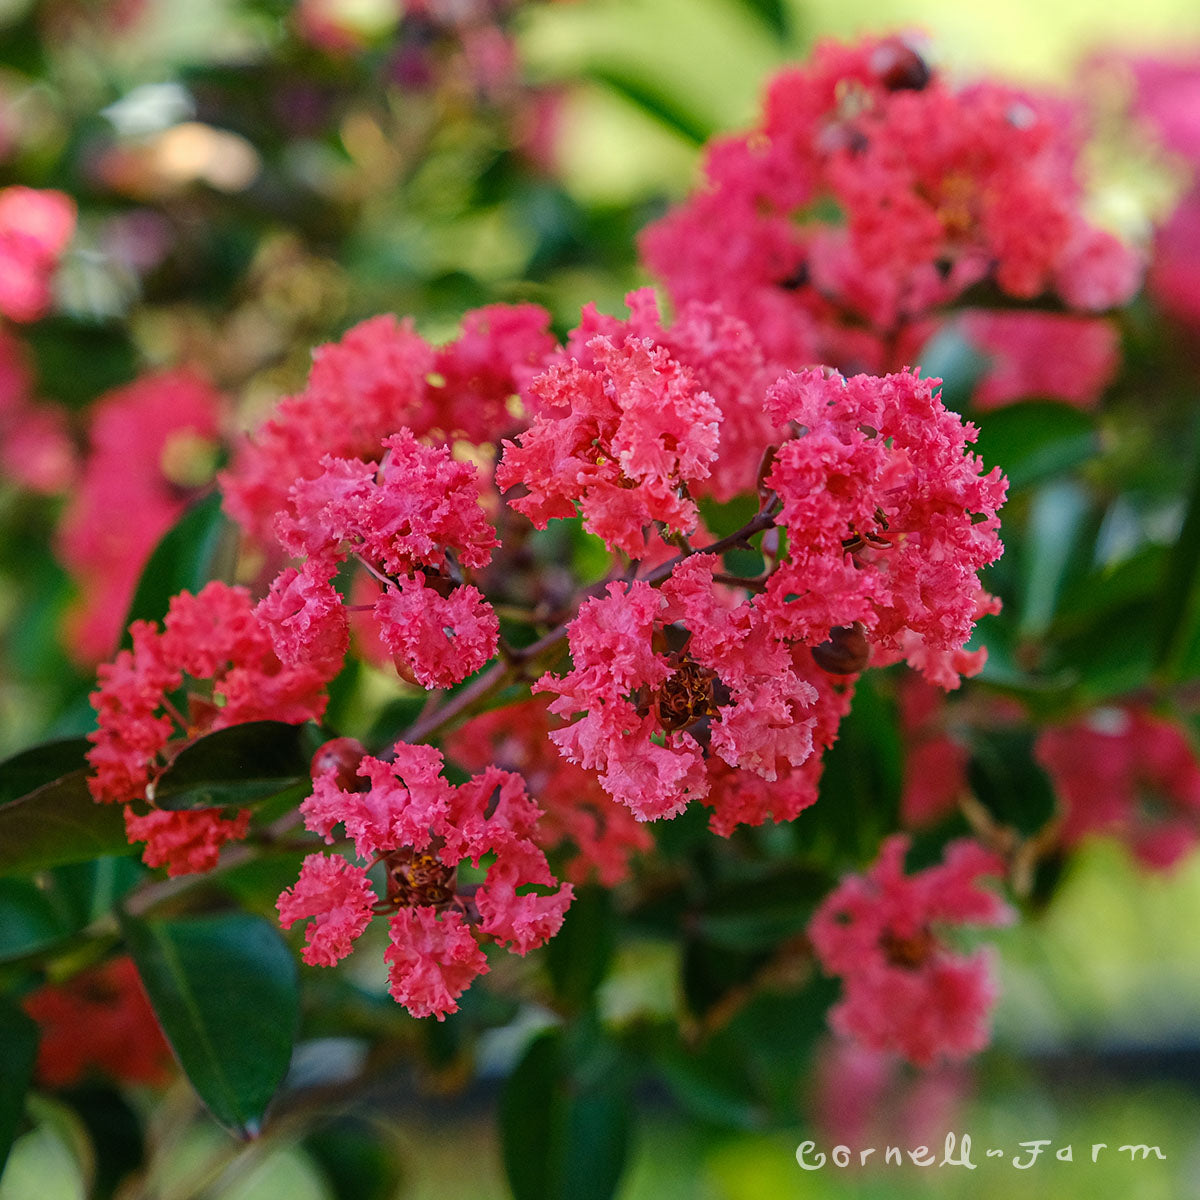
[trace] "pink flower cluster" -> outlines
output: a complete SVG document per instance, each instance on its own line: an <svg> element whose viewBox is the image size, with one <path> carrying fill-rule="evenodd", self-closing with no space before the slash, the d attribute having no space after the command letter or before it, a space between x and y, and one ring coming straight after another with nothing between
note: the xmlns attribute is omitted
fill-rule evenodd
<svg viewBox="0 0 1200 1200"><path fill-rule="evenodd" d="M216 864L221 844L244 837L250 817L246 809L229 818L219 809L164 811L153 807L154 784L181 748L202 734L246 722L269 719L296 724L319 718L324 709L327 676L311 664L283 665L274 652L268 631L245 590L212 581L196 596L183 592L173 598L161 630L151 622L137 621L130 628L133 646L99 668L99 690L92 695L99 728L89 735L90 791L98 802L125 804L125 826L130 842L145 841L144 861L151 866L165 866L171 875L208 871ZM187 711L181 713L172 696L187 686ZM144 801L150 810L139 814Z"/></svg>
<svg viewBox="0 0 1200 1200"><path fill-rule="evenodd" d="M224 399L205 380L190 372L182 370L148 375L101 397L91 409L89 443L78 485L73 491L57 533L57 551L82 592L70 616L69 636L74 654L81 663L95 663L112 653L120 637L139 576L153 547L183 511L189 498L211 481Z"/></svg>
<svg viewBox="0 0 1200 1200"><path fill-rule="evenodd" d="M654 845L645 826L636 820L628 808L614 801L601 787L595 775L562 758L550 736L553 728L545 703L532 699L477 716L449 735L445 742L446 751L456 763L476 772L492 764L521 775L544 812L533 831L534 840L547 851L564 845L572 855L563 866L564 877L581 884L593 876L602 885L612 887L630 876L632 856L648 851Z"/></svg>
<svg viewBox="0 0 1200 1200"><path fill-rule="evenodd" d="M794 368L820 361L854 369L891 370L910 360L937 326L936 311L991 287L1020 300L1053 291L1067 306L1089 314L1128 300L1140 280L1140 257L1081 215L1074 114L1060 102L988 82L955 89L927 64L913 44L891 36L847 46L824 42L806 65L777 74L765 96L761 123L747 134L717 139L706 150L704 186L643 233L641 247L649 268L665 281L675 302L717 301L753 328L769 357ZM1058 329L1085 338L1082 325Z"/></svg>
<svg viewBox="0 0 1200 1200"><path fill-rule="evenodd" d="M682 561L658 590L643 581L610 584L606 595L586 601L568 629L573 669L561 678L547 673L534 687L557 695L549 709L561 717L583 716L549 735L568 760L597 773L604 789L642 821L675 816L691 801L710 798L710 759L747 772L772 786L770 804L777 820L789 819L816 795L788 784L812 754L816 705L825 698L795 667L789 648L777 639L748 600L732 608L714 590L715 555L696 555ZM738 797L737 816L728 810L732 789L724 788L719 823L731 827L746 810L746 797ZM673 635L678 645L669 650L668 638Z"/></svg>
<svg viewBox="0 0 1200 1200"><path fill-rule="evenodd" d="M574 357L553 366L529 384L536 416L517 443L508 442L496 478L501 490L524 484L527 493L508 502L541 529L552 519L574 516L577 502L586 528L634 560L645 556L644 528L658 522L675 533L693 533L699 514L688 487L707 476L717 449L719 411L713 398L698 387L694 375L648 338L627 337L621 343L599 334L585 343L586 359Z"/></svg>
<svg viewBox="0 0 1200 1200"><path fill-rule="evenodd" d="M574 359L589 365L594 360L587 343L601 335L618 344L629 338L648 339L668 353L690 375L696 386L715 403L719 433L715 454L708 463L708 472L687 481L692 496L710 495L722 502L753 488L764 447L781 436L778 428L761 403L769 385L782 373L782 368L768 361L754 332L741 320L717 305L691 301L681 306L673 323L667 326L660 317L654 291L644 287L625 296L630 313L627 321L598 313L592 304L584 308L579 326L568 336L566 351Z"/></svg>
<svg viewBox="0 0 1200 1200"><path fill-rule="evenodd" d="M811 370L783 377L768 393L767 408L777 418L805 431L781 445L766 481L783 502L779 521L788 531L788 553L768 581L763 605L779 632L814 645L826 639L831 628L862 624L877 665L904 659L942 687L956 686L958 674L972 672L958 655L979 616L998 607L979 583L977 571L1000 556L997 512L1008 487L998 467L984 474L980 458L966 450L977 431L942 406L931 382L912 373L846 378L834 373Z"/></svg>
<svg viewBox="0 0 1200 1200"><path fill-rule="evenodd" d="M0 328L0 467L7 479L35 492L52 495L65 492L74 480L77 465L76 452L65 409L56 403L35 400L32 362L26 347L20 339Z"/></svg>
<svg viewBox="0 0 1200 1200"><path fill-rule="evenodd" d="M833 1029L873 1050L896 1052L920 1067L939 1061L961 1059L981 1049L988 1040L988 1018L996 994L986 950L967 955L955 953L940 936L940 926L968 924L999 925L1012 919L1012 912L996 894L978 885L980 878L1001 873L1001 862L970 840L950 844L943 862L907 876L903 868L909 840L900 834L886 840L876 861L865 875L846 876L821 905L809 925L809 935L822 969L843 979L843 996L829 1014Z"/></svg>
<svg viewBox="0 0 1200 1200"><path fill-rule="evenodd" d="M14 186L0 189L0 314L21 323L38 320L48 311L51 301L51 281L59 259L74 233L76 218L75 202L62 192Z"/></svg>
<svg viewBox="0 0 1200 1200"><path fill-rule="evenodd" d="M416 1017L457 1012L457 998L488 966L480 940L507 946L521 956L556 933L574 893L570 884L558 884L533 836L540 813L519 776L491 765L462 785L451 785L441 774L442 756L434 747L397 742L387 760L364 755L355 772L335 765L315 777L312 795L301 805L307 827L332 843L334 826L342 825L364 867L339 854L312 854L305 859L297 883L281 895L277 904L285 929L301 919L316 918L307 929L304 962L330 966L348 954L376 912L389 912L389 991ZM464 861L478 871L485 856L491 860L478 884L458 878ZM374 865L383 869L381 893L374 889L367 874Z"/></svg>
<svg viewBox="0 0 1200 1200"><path fill-rule="evenodd" d="M675 816L694 798L714 806L713 827L727 833L738 821L789 820L815 799L821 752L831 745L850 693L828 679L906 658L932 681L950 687L982 665L982 655L961 650L978 616L996 606L979 584L977 571L1000 554L996 513L1006 486L997 468L984 475L978 458L965 450L973 431L941 406L931 383L911 374L851 378L813 371L785 376L769 390L765 407L775 423L800 431L777 448L763 485L772 498L763 525L779 524L787 541L753 595L740 601L717 579L721 565L714 555L682 556L657 589L645 580L609 584L607 594L586 600L567 630L574 667L566 676L545 675L534 688L556 694L550 710L562 717L583 716L550 735L570 761L597 772L604 788L643 820ZM544 441L552 445L553 427L547 420Z"/></svg>
<svg viewBox="0 0 1200 1200"><path fill-rule="evenodd" d="M134 963L129 957L120 957L89 967L62 983L49 983L28 994L22 1006L40 1027L36 1072L40 1082L50 1088L72 1087L82 1082L94 1071L115 1080L160 1086L168 1079L172 1061L171 1053L143 989Z"/></svg>
<svg viewBox="0 0 1200 1200"><path fill-rule="evenodd" d="M415 332L410 322L383 315L361 322L338 342L318 348L305 390L282 401L269 419L238 448L233 468L221 477L229 513L267 544L272 540L277 514L288 512L291 484L320 475L322 457L371 459L379 454L383 439L405 427L417 437L442 442L461 437L477 443L496 440L516 426L509 400L556 348L548 330L549 314L535 305L493 305L467 313L459 339L435 349Z"/></svg>
<svg viewBox="0 0 1200 1200"><path fill-rule="evenodd" d="M485 664L496 653L499 628L494 612L477 588L464 582L463 571L485 567L498 540L480 504L474 466L453 460L449 446L425 446L404 429L384 439L382 463L327 456L321 460L322 475L297 481L290 492L291 510L278 517L277 530L282 546L295 556L307 556L302 573L289 567L276 580L263 612L282 660L295 664L314 657L331 664L345 651L348 635L347 617L330 580L351 552L384 585L372 609L381 636L395 657L398 671L429 688L450 687Z"/></svg>
<svg viewBox="0 0 1200 1200"><path fill-rule="evenodd" d="M1120 837L1147 868L1166 870L1180 862L1200 840L1200 759L1185 730L1173 721L1133 708L1098 709L1077 721L1047 729L1038 740L1036 756L1051 776L1064 809L1061 838L1068 848L1090 834Z"/></svg>

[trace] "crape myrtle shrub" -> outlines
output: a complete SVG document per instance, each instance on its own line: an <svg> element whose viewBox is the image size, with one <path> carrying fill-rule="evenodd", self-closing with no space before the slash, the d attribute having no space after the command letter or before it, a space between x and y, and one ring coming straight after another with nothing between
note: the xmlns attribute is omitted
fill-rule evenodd
<svg viewBox="0 0 1200 1200"><path fill-rule="evenodd" d="M0 904L17 917L4 948L5 1034L15 1064L0 1133L12 1140L30 1078L93 1121L96 1089L161 1085L173 1057L214 1117L244 1137L291 1118L311 1130L401 1057L417 1077L463 1078L486 1031L534 1019L546 1026L509 1066L500 1115L508 1174L518 1197L613 1193L624 1161L634 1089L656 1078L708 1119L798 1121L810 1085L874 1092L898 1071L959 1068L988 1044L997 970L985 931L1047 906L1074 847L1095 834L1119 837L1147 870L1168 870L1192 851L1200 825L1200 770L1194 749L1200 498L1177 446L1187 437L1198 270L1188 235L1191 192L1151 241L1119 238L1092 219L1083 148L1094 132L1085 100L952 79L911 39L889 36L819 47L769 82L755 128L708 144L693 192L639 235L645 268L663 287L631 290L620 314L586 306L565 329L533 302L466 305L447 340L423 337L411 317L370 316L315 350L306 382L232 435L222 392L186 364L121 383L90 409L83 455L74 415L35 394L31 349L76 222L65 191L14 185L2 191L5 467L22 494L63 495L54 544L80 593L62 628L77 662L99 662L85 735L40 743L0 764ZM1180 112L1200 67L1151 61L1095 64L1137 81L1126 137L1158 140L1183 180L1200 153ZM434 7L411 6L391 71L499 70L499 14L480 7L468 29L441 30ZM368 53L364 35L306 3L295 26L322 62ZM665 946L670 970L641 998L624 955ZM354 1037L370 1052L357 1070L318 1066L323 1037ZM316 1069L283 1081L297 1037ZM101 1154L110 1183L140 1163ZM416 62L441 32L457 50Z"/></svg>

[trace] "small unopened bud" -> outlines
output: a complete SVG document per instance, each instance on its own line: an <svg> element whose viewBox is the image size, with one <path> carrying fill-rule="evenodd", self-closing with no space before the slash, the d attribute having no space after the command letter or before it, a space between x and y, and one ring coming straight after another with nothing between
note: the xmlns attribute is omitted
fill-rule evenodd
<svg viewBox="0 0 1200 1200"><path fill-rule="evenodd" d="M932 79L932 71L919 53L900 38L889 38L879 44L871 55L870 64L871 69L881 85L891 91L924 89Z"/></svg>
<svg viewBox="0 0 1200 1200"><path fill-rule="evenodd" d="M311 762L311 774L314 779L332 773L334 783L343 791L351 792L360 790L367 782L357 776L357 769L366 752L365 747L356 738L340 737L328 741L318 748Z"/></svg>
<svg viewBox="0 0 1200 1200"><path fill-rule="evenodd" d="M828 673L839 675L857 674L867 666L870 652L863 625L856 621L852 625L832 627L829 640L811 649L812 655L818 666Z"/></svg>

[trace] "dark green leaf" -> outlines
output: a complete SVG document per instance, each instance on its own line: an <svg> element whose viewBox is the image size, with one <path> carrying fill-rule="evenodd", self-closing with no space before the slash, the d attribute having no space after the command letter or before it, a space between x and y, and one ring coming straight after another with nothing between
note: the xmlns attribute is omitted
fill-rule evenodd
<svg viewBox="0 0 1200 1200"><path fill-rule="evenodd" d="M832 881L826 873L790 863L765 872L752 879L734 881L714 889L705 900L702 911L695 917L694 928L710 943L732 949L768 949L803 929L808 922L814 908L831 886Z"/></svg>
<svg viewBox="0 0 1200 1200"><path fill-rule="evenodd" d="M124 649L132 645L127 626L135 620L161 621L168 609L171 597L184 590L195 594L209 581L226 573L225 559L231 556L236 540L233 527L221 511L221 496L214 491L191 506L157 544L141 574L126 620L126 630L121 643Z"/></svg>
<svg viewBox="0 0 1200 1200"><path fill-rule="evenodd" d="M1027 728L974 730L968 772L970 785L976 796L999 822L1026 834L1036 833L1051 819L1056 807L1055 794L1049 778L1034 757L1035 732Z"/></svg>
<svg viewBox="0 0 1200 1200"><path fill-rule="evenodd" d="M88 1133L94 1157L94 1176L89 1200L110 1200L129 1174L141 1165L145 1156L145 1145L140 1118L119 1089L110 1085L88 1084L59 1094L59 1098L77 1115Z"/></svg>
<svg viewBox="0 0 1200 1200"><path fill-rule="evenodd" d="M22 879L7 879L0 879L0 961L8 961L36 952L61 940L69 931L51 899L33 882Z"/></svg>
<svg viewBox="0 0 1200 1200"><path fill-rule="evenodd" d="M793 826L799 843L815 860L835 866L856 866L872 859L883 835L895 827L902 784L901 748L895 712L869 672L858 680L851 711L842 723L837 740L825 756L819 801L799 815Z"/></svg>
<svg viewBox="0 0 1200 1200"><path fill-rule="evenodd" d="M763 22L778 39L786 41L790 32L790 23L788 6L780 0L744 0L745 5L752 11L760 17Z"/></svg>
<svg viewBox="0 0 1200 1200"><path fill-rule="evenodd" d="M1092 417L1064 404L1042 403L1022 403L971 417L981 430L976 449L988 467L999 465L1009 480L1010 489L1014 491L1065 473L1096 455L1099 449L1099 436Z"/></svg>
<svg viewBox="0 0 1200 1200"><path fill-rule="evenodd" d="M309 780L312 756L326 736L313 724L295 725L274 721L258 721L235 725L201 737L183 749L156 782L150 797L159 808L172 811L201 808L254 805Z"/></svg>
<svg viewBox="0 0 1200 1200"><path fill-rule="evenodd" d="M95 803L87 787L87 770L80 769L0 806L0 875L22 873L129 851L121 805Z"/></svg>
<svg viewBox="0 0 1200 1200"><path fill-rule="evenodd" d="M40 388L47 394L73 407L82 408L96 399L98 394L132 380L137 373L138 355L127 329L119 324L84 321L63 317L53 317L28 326L23 334L34 354Z"/></svg>
<svg viewBox="0 0 1200 1200"><path fill-rule="evenodd" d="M23 1012L0 997L0 1047L4 1048L0 1056L0 1174L2 1174L11 1146L17 1134L24 1111L25 1097L32 1079L38 1044L37 1025Z"/></svg>
<svg viewBox="0 0 1200 1200"><path fill-rule="evenodd" d="M351 1119L342 1119L332 1126L312 1133L303 1142L304 1148L318 1163L336 1200L391 1200L398 1195L405 1173L395 1148L389 1146L381 1130Z"/></svg>
<svg viewBox="0 0 1200 1200"><path fill-rule="evenodd" d="M545 961L558 998L575 1010L585 1007L606 975L615 945L615 921L610 890L592 885L578 890L559 931L546 947Z"/></svg>
<svg viewBox="0 0 1200 1200"><path fill-rule="evenodd" d="M0 805L21 797L41 787L87 767L86 753L92 746L85 738L72 738L40 744L0 762Z"/></svg>
<svg viewBox="0 0 1200 1200"><path fill-rule="evenodd" d="M36 953L60 943L112 908L118 899L130 889L141 875L141 868L129 858L103 858L93 861L76 863L38 872L35 879L0 878L0 961L8 961Z"/></svg>
<svg viewBox="0 0 1200 1200"><path fill-rule="evenodd" d="M630 1106L613 1048L602 1042L588 1041L586 1033L578 1026L568 1032L553 1030L538 1036L508 1080L501 1102L500 1119L505 1167L515 1200L609 1200L616 1192L627 1157L631 1123Z"/></svg>
<svg viewBox="0 0 1200 1200"><path fill-rule="evenodd" d="M255 915L234 914L155 922L123 918L125 937L159 1022L193 1087L217 1120L243 1138L258 1135L266 1108L288 1069L299 1016L298 978L294 959L273 924Z"/></svg>
<svg viewBox="0 0 1200 1200"><path fill-rule="evenodd" d="M1159 592L1156 616L1156 635L1154 641L1154 662L1158 669L1175 678L1180 677L1179 668L1200 625L1200 499L1200 439L1197 439L1197 451L1193 456L1194 476L1185 517L1176 542L1168 557Z"/></svg>
<svg viewBox="0 0 1200 1200"><path fill-rule="evenodd" d="M1088 494L1078 485L1068 480L1043 487L1034 496L1030 512L1028 533L1022 547L1022 591L1018 605L1019 634L1027 638L1038 638L1046 631L1058 609L1061 591L1090 552L1090 540L1085 535L1090 506Z"/></svg>

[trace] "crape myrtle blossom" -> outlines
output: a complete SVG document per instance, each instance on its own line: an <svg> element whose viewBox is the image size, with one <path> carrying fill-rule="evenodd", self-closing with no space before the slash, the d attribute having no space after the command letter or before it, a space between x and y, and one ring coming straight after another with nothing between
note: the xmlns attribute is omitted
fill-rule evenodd
<svg viewBox="0 0 1200 1200"><path fill-rule="evenodd" d="M643 820L677 815L690 800L705 800L714 806L714 827L726 832L740 820L789 819L814 800L821 752L833 742L854 676L866 666L907 659L933 682L955 687L959 673L979 670L983 655L962 650L977 617L995 607L975 573L1000 554L996 513L1006 486L997 468L985 475L979 459L965 449L975 431L942 407L931 382L910 373L849 379L815 370L783 377L768 392L766 407L773 419L798 431L775 450L762 487L770 490L759 528L778 523L785 537L765 580L745 581L753 594L738 603L715 555L697 554L660 568L660 588L643 579L609 584L606 594L587 599L567 629L573 668L562 678L548 672L534 687L555 694L550 711L572 723L550 734L568 760L598 772L603 787ZM772 785L769 798L746 793L742 783L754 776Z"/></svg>
<svg viewBox="0 0 1200 1200"><path fill-rule="evenodd" d="M248 809L228 817L220 808L177 811L158 810L153 803L154 784L178 752L198 736L245 722L273 720L296 724L321 718L329 675L309 661L286 666L275 653L270 634L244 589L213 581L195 595L185 592L173 597L161 629L151 622L135 621L130 628L132 646L98 669L99 689L91 696L99 728L88 736L93 745L87 756L93 772L87 784L98 802L123 804L126 829L130 842L145 841L144 861L151 866L165 866L171 876L211 870L224 843L244 837L249 823ZM186 711L180 711L174 694L187 687Z"/></svg>
<svg viewBox="0 0 1200 1200"><path fill-rule="evenodd" d="M712 398L718 408L719 434L716 457L709 463L709 474L689 480L689 490L695 497L710 495L723 502L753 488L764 447L780 438L780 429L763 408L762 398L768 386L783 372L783 368L768 361L755 335L745 323L718 305L693 301L682 305L670 326L663 324L653 288L645 287L629 293L625 298L630 314L626 320L599 313L591 303L583 309L579 326L567 336L566 355L588 365L593 360L587 344L599 334L617 342L631 336L648 339L665 348L672 358L690 371L697 385Z"/></svg>
<svg viewBox="0 0 1200 1200"><path fill-rule="evenodd" d="M978 581L977 571L1001 555L997 512L1008 486L997 467L984 474L980 458L967 450L978 431L944 407L934 389L941 381L919 378L915 372L848 378L814 369L786 375L768 392L767 411L804 431L779 447L766 480L783 504L778 521L788 531L788 551L768 580L761 605L779 635L818 645L835 628L862 626L875 666L906 659L932 681L946 685L947 656L958 656L979 616L998 607ZM953 665L978 671L983 662L959 659Z"/></svg>
<svg viewBox="0 0 1200 1200"><path fill-rule="evenodd" d="M279 515L276 526L280 542L289 553L306 559L302 573L290 567L277 579L266 614L282 658L300 662L314 644L340 646L343 654L348 633L346 613L330 580L351 553L384 585L373 606L373 616L401 674L429 688L450 687L485 664L496 653L499 628L495 614L478 589L464 581L463 572L487 566L498 539L480 503L474 466L453 460L449 447L424 445L405 429L384 439L380 463L324 456L320 476L296 481L290 492L290 510Z"/></svg>
<svg viewBox="0 0 1200 1200"><path fill-rule="evenodd" d="M558 883L534 837L541 810L528 796L521 776L490 765L461 785L452 785L441 775L442 754L431 746L397 742L388 760L363 755L356 768L334 761L315 776L312 795L300 805L308 828L332 844L334 827L341 825L363 867L341 854L311 854L304 860L297 883L280 896L278 906L284 928L311 917L302 958L312 965L332 965L346 955L376 913L389 913L389 992L416 1017L457 1012L457 998L488 966L481 942L493 942L523 956L557 932L573 894L572 885ZM457 875L464 860L478 870L485 855L491 860L480 884L461 882ZM383 871L382 898L367 876L376 865Z"/></svg>
<svg viewBox="0 0 1200 1200"><path fill-rule="evenodd" d="M759 126L745 134L715 139L706 150L703 182L686 201L644 231L640 245L647 265L667 286L676 306L692 301L718 302L752 328L770 358L793 368L824 361L848 370L894 371L936 331L940 311L952 304L978 303L991 290L1021 301L1048 293L1083 315L1126 302L1139 284L1142 257L1083 216L1078 116L1064 101L988 82L956 88L923 59L914 41L891 37L819 45L808 63L779 72L768 87Z"/></svg>
<svg viewBox="0 0 1200 1200"><path fill-rule="evenodd" d="M277 515L290 512L289 491L294 483L321 475L321 458L377 458L384 438L404 428L436 444L459 437L478 443L497 440L518 426L509 403L557 347L548 331L549 314L537 305L495 305L470 311L464 318L458 339L436 348L415 332L411 320L382 315L360 322L336 342L317 348L305 390L281 401L272 415L238 446L233 466L220 478L229 513L245 528L268 545L273 541Z"/></svg>
<svg viewBox="0 0 1200 1200"><path fill-rule="evenodd" d="M113 1080L160 1086L170 1077L171 1053L143 989L135 965L129 957L121 956L89 967L62 983L47 983L25 997L22 1008L40 1025L36 1070L39 1081L49 1088L74 1087L96 1072Z"/></svg>
<svg viewBox="0 0 1200 1200"><path fill-rule="evenodd" d="M562 872L571 882L581 883L593 877L604 886L613 887L631 874L631 858L650 849L653 843L644 825L638 823L627 807L616 802L603 790L594 774L561 757L550 735L553 725L545 702L535 698L476 716L449 735L444 745L452 761L475 772L493 764L521 775L544 815L534 828L534 838L544 850L565 846L569 855Z"/></svg>
<svg viewBox="0 0 1200 1200"><path fill-rule="evenodd" d="M207 381L189 370L150 373L101 397L91 409L87 451L78 485L72 492L57 533L57 550L81 592L68 617L68 637L73 654L80 663L93 664L111 654L118 643L138 579L154 546L203 486L211 482L225 400ZM123 519L114 522L113 513L120 512Z"/></svg>
<svg viewBox="0 0 1200 1200"><path fill-rule="evenodd" d="M1168 870L1185 858L1200 839L1200 759L1185 730L1173 721L1137 708L1099 708L1070 723L1047 728L1038 739L1036 755L1051 777L1063 808L1061 839L1068 848L1093 834L1114 836L1125 842L1139 861L1149 869Z"/></svg>
<svg viewBox="0 0 1200 1200"><path fill-rule="evenodd" d="M941 863L906 876L903 865L910 841L901 834L886 839L874 864L864 875L848 875L822 903L809 925L809 935L822 969L843 979L843 995L829 1015L833 1030L873 1050L895 1052L920 1067L964 1058L986 1046L989 1035L988 1021L996 993L987 950L957 954L942 936L941 927L953 925L1001 925L1013 919L1012 910L993 892L979 885L979 879L1002 874L1003 862L970 839L950 844Z"/></svg>
<svg viewBox="0 0 1200 1200"><path fill-rule="evenodd" d="M720 412L714 399L698 385L694 374L648 337L629 336L619 340L600 334L585 342L586 359L571 357L552 366L528 385L536 416L516 442L507 441L495 480L503 491L523 484L527 494L510 498L508 503L542 529L552 519L575 516L577 503L587 529L634 560L643 556L647 545L642 530L656 522L685 535L696 529L699 513L688 489L691 484L707 477L717 449Z"/></svg>
<svg viewBox="0 0 1200 1200"><path fill-rule="evenodd" d="M0 189L0 313L14 321L24 323L35 321L46 315L51 306L51 283L58 261L74 234L76 221L76 202L63 192L13 186Z"/></svg>
<svg viewBox="0 0 1200 1200"><path fill-rule="evenodd" d="M774 781L782 770L802 764L811 754L816 690L794 672L788 650L761 624L747 601L730 612L713 590L715 555L695 555L682 562L658 590L641 580L611 584L605 596L588 599L569 628L573 669L561 679L549 673L535 684L535 690L557 693L550 710L565 718L582 711L584 716L550 735L568 760L598 771L601 785L642 820L676 816L691 799L702 800L710 789L704 742L723 762ZM668 627L678 622L679 648L668 649Z"/></svg>

